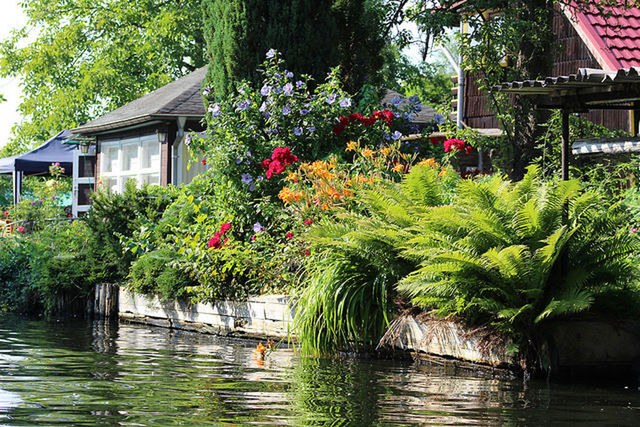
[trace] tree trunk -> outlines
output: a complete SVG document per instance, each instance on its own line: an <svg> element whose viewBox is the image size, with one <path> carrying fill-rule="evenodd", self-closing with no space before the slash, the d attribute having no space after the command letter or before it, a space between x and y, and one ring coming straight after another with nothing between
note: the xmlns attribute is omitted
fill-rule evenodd
<svg viewBox="0 0 640 427"><path fill-rule="evenodd" d="M521 15L519 19L523 22L533 22L537 31L523 31L516 63L516 68L521 74L521 79L533 79L550 76L553 71L553 34L554 2L550 0L527 0L521 2ZM522 179L529 164L538 155L537 142L544 134L544 129L539 125L549 120L550 114L548 110L534 110L530 97L518 96L515 102L514 130L512 143L514 159L511 177L516 180Z"/></svg>

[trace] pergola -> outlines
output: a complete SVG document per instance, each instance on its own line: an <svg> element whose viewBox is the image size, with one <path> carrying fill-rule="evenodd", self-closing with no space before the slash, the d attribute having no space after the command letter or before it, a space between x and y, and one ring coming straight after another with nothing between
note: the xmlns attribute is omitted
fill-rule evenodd
<svg viewBox="0 0 640 427"><path fill-rule="evenodd" d="M577 73L566 76L550 77L543 80L531 80L507 82L494 86L491 90L501 92L533 97L533 102L536 109L556 109L562 111L562 180L569 180L569 113L582 113L597 109L620 110L633 110L637 108L633 105L634 101L640 101L640 67L633 67L628 69L621 69L617 71L606 71L598 69L580 68Z"/></svg>

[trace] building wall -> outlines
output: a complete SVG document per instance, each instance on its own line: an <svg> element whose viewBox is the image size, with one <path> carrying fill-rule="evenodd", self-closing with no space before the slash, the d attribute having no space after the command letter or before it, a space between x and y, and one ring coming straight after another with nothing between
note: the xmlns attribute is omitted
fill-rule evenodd
<svg viewBox="0 0 640 427"><path fill-rule="evenodd" d="M558 46L555 53L553 76L575 74L579 68L601 68L585 44L579 36L569 21L562 13L557 12L554 19L553 28ZM467 125L474 128L497 128L501 127L491 109L488 96L479 90L476 82L480 80L478 76L467 72L466 79L464 115L464 120ZM611 129L620 129L631 132L628 111L604 110L594 110L582 116L595 123L603 125Z"/></svg>

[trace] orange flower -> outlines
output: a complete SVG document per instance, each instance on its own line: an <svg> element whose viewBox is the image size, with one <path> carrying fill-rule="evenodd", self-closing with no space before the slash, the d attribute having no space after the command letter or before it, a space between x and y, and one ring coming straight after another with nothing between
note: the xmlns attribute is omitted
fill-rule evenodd
<svg viewBox="0 0 640 427"><path fill-rule="evenodd" d="M445 176L447 175L447 171L446 168L442 168L442 169L438 175L438 176L442 177L440 176Z"/></svg>
<svg viewBox="0 0 640 427"><path fill-rule="evenodd" d="M351 141L347 143L347 147L346 147L345 151L355 151L358 146L358 142L357 144L355 141Z"/></svg>
<svg viewBox="0 0 640 427"><path fill-rule="evenodd" d="M393 150L391 147L387 146L384 146L380 151L380 153L384 155L384 156L388 156Z"/></svg>
<svg viewBox="0 0 640 427"><path fill-rule="evenodd" d="M299 181L300 180L300 176L296 173L292 172L290 172L287 178L287 180L291 181L295 183Z"/></svg>
<svg viewBox="0 0 640 427"><path fill-rule="evenodd" d="M437 163L433 157L432 158L426 159L421 160L419 163L420 165L424 165L435 168L440 166L438 162Z"/></svg>
<svg viewBox="0 0 640 427"><path fill-rule="evenodd" d="M256 351L261 354L263 354L267 349L267 347L263 346L260 342L256 348Z"/></svg>
<svg viewBox="0 0 640 427"><path fill-rule="evenodd" d="M374 153L374 151L373 151L367 147L368 148L364 148L361 153L364 157L371 158L373 157Z"/></svg>
<svg viewBox="0 0 640 427"><path fill-rule="evenodd" d="M295 191L290 189L287 187L283 187L278 196L284 203L288 203L297 202L301 200L303 196L303 193L299 191Z"/></svg>
<svg viewBox="0 0 640 427"><path fill-rule="evenodd" d="M399 173L403 171L404 170L404 166L400 163L398 163L392 168L392 172L395 172Z"/></svg>

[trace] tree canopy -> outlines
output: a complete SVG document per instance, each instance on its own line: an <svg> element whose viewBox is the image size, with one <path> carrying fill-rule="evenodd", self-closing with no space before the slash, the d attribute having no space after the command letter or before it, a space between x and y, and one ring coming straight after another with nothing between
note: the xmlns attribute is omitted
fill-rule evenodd
<svg viewBox="0 0 640 427"><path fill-rule="evenodd" d="M21 0L21 5L28 20L27 25L12 32L9 38L0 43L0 76L20 78L24 98L18 109L25 119L14 127L12 141L0 153L7 155L22 151L37 142L43 141L62 129L78 125L128 102L206 64L200 4L200 0Z"/></svg>

